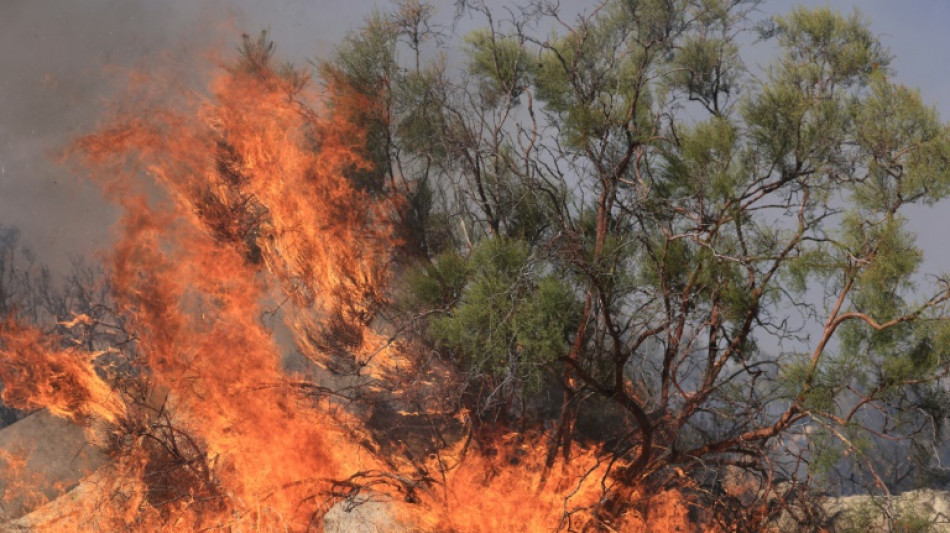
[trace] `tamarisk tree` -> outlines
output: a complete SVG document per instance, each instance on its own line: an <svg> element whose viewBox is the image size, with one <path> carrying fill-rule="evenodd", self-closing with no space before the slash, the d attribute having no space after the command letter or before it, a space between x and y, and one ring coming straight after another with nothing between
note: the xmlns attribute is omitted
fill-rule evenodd
<svg viewBox="0 0 950 533"><path fill-rule="evenodd" d="M617 487L662 485L730 465L742 468L769 490L780 477L800 482L841 472L844 457L854 478L893 488L901 476L874 459L873 446L894 436L919 445L939 438L950 359L949 280L918 272L923 258L903 213L913 205L931 205L946 197L950 183L950 138L947 127L915 91L893 81L887 52L860 16L803 8L756 25L754 3L740 0L631 0L601 2L579 14L568 16L546 1L507 11L461 1L457 21L482 21L459 45L464 66L426 52L427 48L446 49L454 37L433 23L431 6L406 0L392 15L379 14L346 40L320 73L333 85L364 94L372 104L349 112L370 131L365 149L376 167L353 173L354 182L371 191L394 190L405 197L405 269L400 307L415 338L466 376L456 400L485 424L546 428L549 466L580 440L602 443ZM768 65L753 71L745 66L742 47L754 42L778 45ZM604 513L619 512L628 492L618 488L604 503Z"/></svg>

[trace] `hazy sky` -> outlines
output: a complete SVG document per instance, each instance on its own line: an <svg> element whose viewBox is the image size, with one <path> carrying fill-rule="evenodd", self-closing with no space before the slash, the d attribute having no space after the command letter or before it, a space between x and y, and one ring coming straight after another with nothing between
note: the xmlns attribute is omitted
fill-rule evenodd
<svg viewBox="0 0 950 533"><path fill-rule="evenodd" d="M254 33L265 27L271 30L282 58L300 62L324 55L377 4L384 8L388 3L367 0L0 0L0 225L17 225L22 231L23 241L38 252L40 260L61 268L70 255L108 246L112 213L96 188L54 161L71 138L89 132L102 116L116 83L107 67L126 67L164 62L184 74L206 70L208 50L231 51L243 31ZM950 70L943 59L950 48L950 2L939 0L850 0L829 3L847 13L857 5L870 20L872 28L895 55L896 80L920 88L926 101L935 105L945 119L950 118ZM950 270L950 249L943 238L950 227L950 209L946 206L916 212L912 221L932 267ZM764 2L761 17L787 10L799 4L828 6L829 2L780 0ZM447 15L452 8L450 2L431 2Z"/></svg>
<svg viewBox="0 0 950 533"><path fill-rule="evenodd" d="M24 242L36 251L42 261L57 267L67 266L70 255L106 247L110 241L109 229L114 214L94 186L55 161L72 138L90 132L102 117L114 89L122 85L117 73L123 68L169 63L174 71L185 74L205 71L209 66L208 52L215 50L227 53L235 47L242 31L254 33L268 27L277 38L283 57L305 60L325 53L373 8L374 2L361 0L283 0L279 2L247 0L0 0L0 225L18 225Z"/></svg>

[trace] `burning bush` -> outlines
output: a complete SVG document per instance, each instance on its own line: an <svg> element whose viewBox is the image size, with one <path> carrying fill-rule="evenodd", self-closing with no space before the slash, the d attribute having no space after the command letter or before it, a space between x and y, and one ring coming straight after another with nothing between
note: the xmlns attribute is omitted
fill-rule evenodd
<svg viewBox="0 0 950 533"><path fill-rule="evenodd" d="M137 529L317 529L330 503L372 489L402 501L407 521L432 530L676 530L697 522L726 531L756 531L783 513L815 526L814 508L793 504L816 478L828 482L846 457L879 488L888 486L868 450L879 434L921 440L947 374L948 283L911 286L921 259L901 213L909 205L942 200L950 182L950 136L917 94L889 81L888 58L861 18L801 9L771 22L781 52L774 66L758 79L747 76L737 46L754 1L607 2L570 25L543 1L500 22L482 3L462 2L459 15L479 13L488 25L465 40L465 71L456 75L442 62L425 63L426 47L438 42L431 6L407 0L392 15L376 15L319 67L321 87L293 65L277 66L270 39L244 37L239 60L218 71L207 91L181 94L142 74L129 92L127 109L75 144L74 157L122 210L114 249L107 258L113 344L69 342L69 330L101 322L82 313L50 335L11 317L0 332L0 369L6 402L29 409L43 407L79 422L102 420L112 461L98 498L70 516L71 523ZM279 334L312 364L299 374L285 372ZM557 21L564 30L543 38L529 32L540 21Z"/></svg>

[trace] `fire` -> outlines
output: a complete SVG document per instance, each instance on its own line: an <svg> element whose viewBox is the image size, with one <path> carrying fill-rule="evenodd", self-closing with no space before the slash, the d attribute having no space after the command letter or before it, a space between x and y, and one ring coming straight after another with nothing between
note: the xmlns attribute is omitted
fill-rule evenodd
<svg viewBox="0 0 950 533"><path fill-rule="evenodd" d="M90 354L74 347L60 348L56 340L49 338L37 328L17 324L11 317L0 328L0 336L3 340L0 350L0 361L7 363L0 366L0 378L5 386L1 397L6 405L23 409L46 408L52 413L83 424L97 418L113 423L123 414L123 406L113 391L96 374L90 362L98 354ZM15 364L19 361L28 361L32 364Z"/></svg>
<svg viewBox="0 0 950 533"><path fill-rule="evenodd" d="M213 85L212 96L182 114L163 110L125 121L79 143L98 171L108 174L107 187L124 209L120 235L111 261L115 299L132 322L139 357L152 380L168 393L163 409L175 414L168 435L187 434L194 450L177 460L199 459L207 468L194 474L206 486L205 497L222 500L213 510L201 505L191 525L251 524L263 528L309 528L316 512L306 503L329 489L329 481L374 464L339 427L328 411L315 408L280 369L280 348L260 319L269 300L290 299L299 313L285 313L292 328L301 332L313 318L342 308L343 320L354 321L366 316L372 291L380 283L387 242L383 208L350 188L341 173L345 167L362 164L351 148L360 137L345 123L311 115L270 75L231 72L221 76ZM188 507L197 494L168 494ZM143 190L156 184L165 197L157 201Z"/></svg>
<svg viewBox="0 0 950 533"><path fill-rule="evenodd" d="M411 361L372 324L378 307L383 302L389 262L398 243L393 221L398 220L399 201L359 191L344 176L368 164L358 155L364 132L326 105L317 90L304 89L268 69L230 68L214 79L207 95L190 94L184 107L150 106L117 117L100 131L76 142L78 157L122 212L114 250L108 255L113 299L134 341L122 350L135 371L120 373L98 363L101 356L8 318L0 333L0 377L6 385L2 399L13 406L45 409L79 423L104 422L105 428L89 429L114 460L96 474L96 489L39 520L46 529L198 530L204 528L265 531L318 529L329 504L359 488L361 479L389 480L371 486L404 501L404 521L429 530L488 531L579 529L596 518L596 508L609 484L608 466L593 448L579 450L570 463L545 468L542 436L512 434L498 440L494 454L469 449L463 439L423 460L409 460L397 449L379 452L355 411L330 398L316 398L310 383L281 369L282 349L262 317L279 314L293 335L296 348L317 364L331 365L342 356L362 375L382 380L387 373L413 371ZM138 88L153 88L140 78Z"/></svg>
<svg viewBox="0 0 950 533"><path fill-rule="evenodd" d="M363 164L351 149L360 134L344 122L306 112L299 98L290 98L274 75L227 72L214 83L211 96L194 102L186 110L152 109L119 119L99 133L80 140L77 146L98 180L123 210L116 246L110 257L112 293L135 338L133 359L139 376L116 391L95 367L96 355L75 347L57 348L61 341L9 319L3 331L4 400L17 407L46 409L77 421L101 420L110 424L110 450L118 457L112 489L126 504L113 512L111 523L142 528L253 527L266 530L310 528L333 479L377 465L341 427L337 410L319 409L281 369L281 350L261 320L266 304L289 299L298 312L285 312L290 326L301 334L320 317L335 313L354 328L366 328L374 291L382 281L388 246L385 207L347 186L342 169ZM140 393L141 383L164 394ZM320 358L313 347L302 342L309 356Z"/></svg>
<svg viewBox="0 0 950 533"><path fill-rule="evenodd" d="M633 531L651 532L689 531L694 529L689 510L696 505L676 490L647 495L639 492L631 493L630 498L648 504L644 513L629 513L620 517L619 523L608 523L598 516L598 508L605 494L605 489L614 483L609 476L609 459L599 456L597 449L580 449L568 463L560 462L551 470L544 469L544 441L537 435L510 434L499 440L497 447L489 454L483 452L460 456L449 456L456 466L447 473L442 491L432 493L431 509L442 509L414 520L426 531L491 532L514 531L544 532L551 531Z"/></svg>

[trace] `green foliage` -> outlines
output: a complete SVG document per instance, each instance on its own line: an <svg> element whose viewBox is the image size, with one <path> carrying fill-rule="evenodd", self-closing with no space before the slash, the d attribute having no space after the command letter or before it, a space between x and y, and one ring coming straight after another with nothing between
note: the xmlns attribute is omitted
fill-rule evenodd
<svg viewBox="0 0 950 533"><path fill-rule="evenodd" d="M527 53L517 41L509 37L498 36L489 30L476 30L468 35L465 40L468 45L469 71L482 82L482 93L488 102L492 102L503 96L516 99L525 88L529 64Z"/></svg>
<svg viewBox="0 0 950 533"><path fill-rule="evenodd" d="M889 59L859 16L845 18L829 9L810 10L799 8L787 16L776 18L772 29L782 50L782 58L769 71L769 82L760 93L748 99L743 110L744 118L749 122L751 138L755 146L762 148L765 163L776 165L786 173L807 163L821 167L824 171L849 170L838 165L851 166L842 150L852 124L854 93L845 92L850 87L862 87L867 84L873 72L884 72Z"/></svg>
<svg viewBox="0 0 950 533"><path fill-rule="evenodd" d="M828 7L812 9L800 7L785 16L775 17L773 30L778 38L778 44L784 49L784 56L781 62L782 69L806 84L819 85L828 82L850 85L856 83L863 84L867 82L867 76L873 71L885 68L891 60L870 30L867 21L856 13L846 18Z"/></svg>
<svg viewBox="0 0 950 533"><path fill-rule="evenodd" d="M912 502L900 502L895 505L885 501L877 501L873 499L868 499L858 504L844 510L843 516L838 521L838 530L844 533L863 533L871 531L884 531L904 533L931 533L936 531L934 523L931 517L932 511L927 505L916 505ZM891 511L893 515L890 520L885 516L884 507L891 505L895 506Z"/></svg>
<svg viewBox="0 0 950 533"><path fill-rule="evenodd" d="M425 153L435 157L444 157L444 148L439 141L439 135L445 126L445 118L441 113L442 97L434 89L439 81L437 72L430 70L424 70L408 73L398 80L398 87L394 88L395 101L392 109L399 118L395 128L395 133L403 142L405 149L412 152Z"/></svg>
<svg viewBox="0 0 950 533"><path fill-rule="evenodd" d="M935 110L924 105L918 92L889 82L882 73L872 76L871 93L860 105L856 115L857 142L861 149L868 169L869 179L853 188L855 203L865 209L895 209L905 202L921 200L929 204L947 195L950 161L950 146L946 125L940 123Z"/></svg>
<svg viewBox="0 0 950 533"><path fill-rule="evenodd" d="M423 267L410 270L406 277L408 300L404 303L410 307L428 309L437 309L452 305L458 301L470 275L470 268L466 259L453 250L448 250L436 257L430 264Z"/></svg>
<svg viewBox="0 0 950 533"><path fill-rule="evenodd" d="M379 12L375 12L367 19L361 31L349 35L336 49L336 58L330 63L326 63L321 66L321 74L333 80L342 75L348 81L350 89L366 94L371 94L387 86L399 69L395 55L395 46L398 35L389 19Z"/></svg>
<svg viewBox="0 0 950 533"><path fill-rule="evenodd" d="M420 48L435 35L428 25L433 9L423 1L407 0L398 2L398 9L393 13L374 12L359 30L350 34L338 47L334 59L319 63L319 73L330 89L330 105L348 120L364 129L363 155L370 165L349 170L346 175L358 188L377 195L398 194L406 200L401 214L403 251L415 257L438 254L455 243L450 216L440 206L441 183L428 178L435 165L447 157L443 133L448 128L444 114L446 101L440 64L422 65L419 60ZM410 44L408 52L416 58L414 69L405 66L406 43Z"/></svg>
<svg viewBox="0 0 950 533"><path fill-rule="evenodd" d="M459 280L458 273L467 272L467 281L458 303L451 314L432 321L430 334L438 343L456 352L475 372L498 376L510 376L534 386L539 384L543 367L566 355L571 325L576 321L578 304L569 287L556 277L543 274L523 242L500 239L480 241L465 266L454 260L452 264L439 267L442 271L454 269L454 280ZM430 285L418 287L427 289L427 294L442 294Z"/></svg>
<svg viewBox="0 0 950 533"><path fill-rule="evenodd" d="M940 417L939 394L923 386L949 370L948 284L918 275L924 260L904 217L908 205L930 205L950 195L950 130L917 93L891 81L890 56L860 15L842 15L829 8L797 9L762 26L762 36L776 41L779 53L761 77L748 75L740 57L741 34L753 26L756 2L725 0L611 0L575 19L555 18L540 2L500 20L484 4L461 2L460 13L483 15L488 27L469 33L459 45L467 62L459 73L445 67L440 41L429 56L418 51L429 8L408 1L395 16L377 16L343 46L327 77L340 75L379 105L364 117L373 130L366 147L406 201L408 234L423 244L403 278L403 309L427 343L457 362L469 377L531 396L545 371L571 388L564 397L611 402L628 417L613 426L618 451L638 449L648 434L654 447L641 472L664 472L674 458L693 468L711 455L732 460L814 422L826 426L804 459L832 474L841 461L872 455L865 411L887 412L914 399ZM880 422L895 434L908 429L917 412ZM533 33L539 27L553 28L548 36ZM847 409L865 399L859 414Z"/></svg>
<svg viewBox="0 0 950 533"><path fill-rule="evenodd" d="M736 126L726 118L713 117L680 134L681 143L677 151L667 154L667 175L671 183L673 194L683 194L692 197L708 199L721 206L727 200L734 197L741 178L734 167L734 160L738 139L738 132Z"/></svg>
<svg viewBox="0 0 950 533"><path fill-rule="evenodd" d="M856 290L853 299L856 308L883 321L892 319L905 308L902 296L905 291L912 288L910 277L916 271L922 260L922 254L914 245L914 238L905 230L906 222L901 216L889 216L879 223L851 213L845 219L842 225L844 234L842 240L854 260L862 263L863 267L855 282Z"/></svg>
<svg viewBox="0 0 950 533"><path fill-rule="evenodd" d="M571 146L582 148L593 140L615 135L645 135L652 130L651 106L653 101L647 82L650 73L644 68L660 50L651 43L672 31L681 15L670 2L650 1L609 3L593 22L558 39L542 52L533 80L538 96L563 122L563 138Z"/></svg>
<svg viewBox="0 0 950 533"><path fill-rule="evenodd" d="M674 86L683 88L691 98L700 101L711 111L720 113L719 101L720 95L728 95L736 89L739 59L736 45L724 39L708 38L704 36L694 36L685 40L676 53L674 64L677 70L671 82Z"/></svg>

